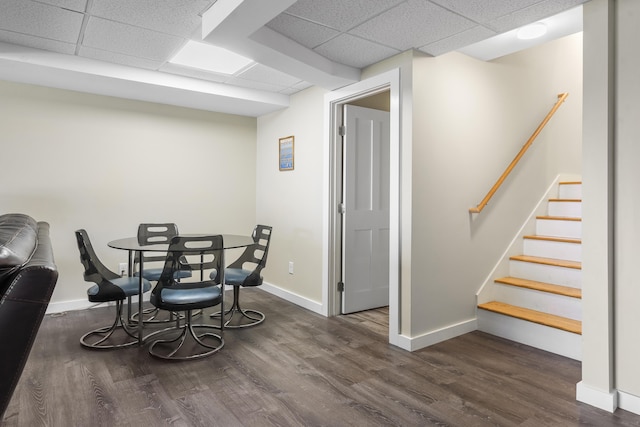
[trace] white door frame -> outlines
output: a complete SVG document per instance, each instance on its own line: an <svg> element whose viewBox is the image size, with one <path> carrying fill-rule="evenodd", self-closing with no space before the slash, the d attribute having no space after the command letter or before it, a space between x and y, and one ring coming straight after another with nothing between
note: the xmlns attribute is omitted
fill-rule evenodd
<svg viewBox="0 0 640 427"><path fill-rule="evenodd" d="M339 250L338 203L339 190L336 186L336 177L339 172L335 147L339 137L338 128L341 123L341 106L348 102L384 91L390 90L390 186L389 289L389 343L400 346L400 297L399 293L400 271L400 116L400 69L394 69L329 93L325 96L323 165L323 270L322 311L325 316L334 316L340 314L340 297L337 291L337 284L339 280L338 261Z"/></svg>

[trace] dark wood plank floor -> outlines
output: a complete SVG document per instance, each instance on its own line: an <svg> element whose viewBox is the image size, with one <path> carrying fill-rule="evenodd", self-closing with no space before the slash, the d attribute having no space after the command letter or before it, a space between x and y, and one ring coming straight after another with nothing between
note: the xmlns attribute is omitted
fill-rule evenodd
<svg viewBox="0 0 640 427"><path fill-rule="evenodd" d="M359 314L328 319L276 298L258 289L243 290L244 304L264 311L268 318L263 324L250 329L225 331L226 345L220 353L200 361L171 363L150 358L144 346L112 351L92 351L81 348L78 341L83 332L109 321L112 308L102 308L46 317L20 382L2 422L3 426L306 426L579 426L640 426L640 417L618 409L613 415L575 401L575 385L580 379L580 366L578 362L478 332L471 333L412 353L387 345L386 311Z"/></svg>

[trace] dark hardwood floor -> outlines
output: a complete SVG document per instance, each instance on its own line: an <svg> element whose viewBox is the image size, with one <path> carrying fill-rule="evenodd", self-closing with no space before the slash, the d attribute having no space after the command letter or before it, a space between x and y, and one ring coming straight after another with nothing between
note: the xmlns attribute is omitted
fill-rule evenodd
<svg viewBox="0 0 640 427"><path fill-rule="evenodd" d="M575 385L579 380L581 363L479 332L475 332L411 353L389 345L387 341L386 311L367 312L333 318L324 318L256 289L242 289L244 306L260 309L268 316L263 324L250 329L225 331L225 346L218 354L202 360L187 362L167 362L151 358L144 347L107 351L92 351L81 348L78 340L83 333L110 320L113 308L100 308L46 317L20 382L2 422L3 426L256 426L537 426L640 426L640 416L620 410L611 414L575 401Z"/></svg>

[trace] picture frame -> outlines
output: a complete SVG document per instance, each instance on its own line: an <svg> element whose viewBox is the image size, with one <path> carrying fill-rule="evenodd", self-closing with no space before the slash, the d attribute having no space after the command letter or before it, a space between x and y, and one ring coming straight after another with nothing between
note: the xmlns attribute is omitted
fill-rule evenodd
<svg viewBox="0 0 640 427"><path fill-rule="evenodd" d="M288 136L279 139L279 171L290 171L294 170L294 136Z"/></svg>

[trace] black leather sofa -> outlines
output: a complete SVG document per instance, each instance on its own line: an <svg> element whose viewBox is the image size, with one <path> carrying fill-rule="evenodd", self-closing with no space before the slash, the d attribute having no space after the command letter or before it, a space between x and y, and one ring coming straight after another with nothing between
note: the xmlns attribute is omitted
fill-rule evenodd
<svg viewBox="0 0 640 427"><path fill-rule="evenodd" d="M49 224L45 222L37 222L29 216L22 214L0 214L0 423L23 370L57 281L58 273L54 260L52 247L49 234Z"/></svg>

